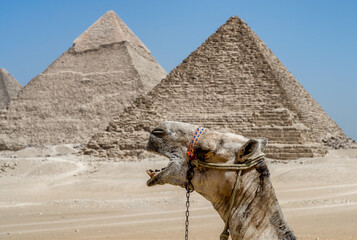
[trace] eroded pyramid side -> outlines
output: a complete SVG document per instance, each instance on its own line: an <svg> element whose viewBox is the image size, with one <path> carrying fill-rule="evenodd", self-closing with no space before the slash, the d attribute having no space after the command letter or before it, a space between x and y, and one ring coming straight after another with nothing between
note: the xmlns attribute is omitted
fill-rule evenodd
<svg viewBox="0 0 357 240"><path fill-rule="evenodd" d="M287 71L282 64L278 66L272 63L261 42L245 22L237 17L232 17L212 35L196 50L192 53L150 92L146 95L139 98L121 114L112 121L105 132L98 133L92 138L84 152L99 157L119 157L138 155L144 152L145 146L150 130L161 121L167 120L174 121L180 121L197 124L214 129L226 129L250 137L267 137L270 142L267 150L268 156L281 159L289 159L322 155L326 152L326 148L318 138L307 121L302 119L304 109L296 106L295 99L290 97L288 91L282 81L286 81L286 75L281 74L281 67ZM346 138L338 126L333 133L339 137ZM295 91L306 91L298 84L294 84ZM303 104L310 104L311 98L304 98ZM289 81L297 81L292 77ZM325 122L334 121L329 119Z"/></svg>
<svg viewBox="0 0 357 240"><path fill-rule="evenodd" d="M321 143L329 147L336 148L345 148L356 147L356 145L352 139L348 138L337 124L322 108L317 102L294 77L259 37L251 30L252 39L255 41L260 48L266 60L271 66L280 80L280 84L286 94L291 100L301 122L310 128L310 137L314 139L314 141Z"/></svg>
<svg viewBox="0 0 357 240"><path fill-rule="evenodd" d="M84 51L76 51L74 46L64 53L43 72L32 80L28 84L15 101L11 102L7 116L7 120L0 121L0 134L7 137L5 143L0 143L2 149L16 149L28 145L34 145L68 143L86 143L95 132L104 130L113 116L118 114L124 107L129 105L137 96L148 91L159 82L166 74L165 70L159 65L149 51L142 47L129 41L123 41L110 43L106 42L92 49ZM106 32L106 27L101 29Z"/></svg>
<svg viewBox="0 0 357 240"><path fill-rule="evenodd" d="M7 106L10 100L16 98L18 94L22 89L23 88L21 84L5 69L4 68L0 68L0 109L5 109Z"/></svg>

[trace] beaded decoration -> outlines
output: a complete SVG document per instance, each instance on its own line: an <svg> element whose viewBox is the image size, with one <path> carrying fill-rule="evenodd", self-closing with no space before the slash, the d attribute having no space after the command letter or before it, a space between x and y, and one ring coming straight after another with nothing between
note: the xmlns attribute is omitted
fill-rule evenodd
<svg viewBox="0 0 357 240"><path fill-rule="evenodd" d="M192 139L190 143L189 147L187 151L187 154L190 159L191 160L195 158L196 150L196 146L199 139L207 129L200 126L198 126Z"/></svg>

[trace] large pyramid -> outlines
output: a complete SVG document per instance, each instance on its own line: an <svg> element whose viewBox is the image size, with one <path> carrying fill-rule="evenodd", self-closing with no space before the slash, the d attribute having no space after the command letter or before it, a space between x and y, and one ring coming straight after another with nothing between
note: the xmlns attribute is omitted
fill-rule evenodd
<svg viewBox="0 0 357 240"><path fill-rule="evenodd" d="M191 54L151 91L147 95L139 97L134 103L112 121L105 132L98 133L92 138L83 153L96 156L113 158L136 154L140 155L146 144L150 130L162 120L172 120L199 124L203 126L215 129L226 129L250 137L265 137L269 138L268 156L280 159L289 159L318 156L326 153L325 145L335 141L341 146L349 144L349 140L337 125L287 70L284 66L250 28L246 23L237 17L232 17Z"/></svg>
<svg viewBox="0 0 357 240"><path fill-rule="evenodd" d="M0 149L17 149L27 145L68 143L86 143L93 134L99 131L103 131L113 116L118 114L123 108L134 100L137 96L150 90L166 76L165 70L159 65L145 46L113 11L109 11L98 20L80 36L75 40L73 46L56 60L42 73L30 81L15 101L10 102L6 120L0 121Z"/></svg>
<svg viewBox="0 0 357 240"><path fill-rule="evenodd" d="M6 69L2 68L0 68L0 110L6 108L10 100L16 97L21 89L23 88L21 84L16 81Z"/></svg>

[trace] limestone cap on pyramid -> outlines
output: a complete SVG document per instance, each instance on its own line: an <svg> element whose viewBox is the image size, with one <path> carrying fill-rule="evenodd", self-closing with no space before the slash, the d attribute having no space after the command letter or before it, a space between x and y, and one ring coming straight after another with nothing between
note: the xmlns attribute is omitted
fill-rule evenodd
<svg viewBox="0 0 357 240"><path fill-rule="evenodd" d="M104 45L108 44L121 42L126 41L132 44L143 48L150 53L149 49L142 43L139 39L131 30L119 17L114 11L110 10L101 17L93 24L73 42L74 46L73 47L76 52L80 52L93 49L97 49L100 45Z"/></svg>

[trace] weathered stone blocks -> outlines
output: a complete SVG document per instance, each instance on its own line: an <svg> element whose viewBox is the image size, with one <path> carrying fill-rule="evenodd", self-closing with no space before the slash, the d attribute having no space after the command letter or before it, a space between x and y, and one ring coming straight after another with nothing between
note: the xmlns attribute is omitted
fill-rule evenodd
<svg viewBox="0 0 357 240"><path fill-rule="evenodd" d="M86 151L95 156L104 156L113 158L121 156L135 155L136 150L144 149L150 129L161 121L167 120L180 121L197 124L210 128L230 131L250 137L266 137L270 140L266 151L269 157L280 159L289 159L318 156L325 154L327 148L325 143L336 145L329 140L323 140L325 136L334 136L340 144L349 147L352 143L337 125L321 108L316 102L286 69L283 65L249 27L246 23L237 17L232 17L201 45L198 49L193 52L150 92L140 97L129 107L112 121L107 129L107 134L99 133L92 138L87 146ZM89 146L99 146L108 139L119 139L118 145L108 150L103 148L95 149Z"/></svg>
<svg viewBox="0 0 357 240"><path fill-rule="evenodd" d="M94 133L105 130L113 116L117 115L137 97L151 89L166 76L166 72L156 61L149 51L113 11L109 11L86 31L74 41L74 45L49 66L45 71L29 82L25 89L19 94L18 98L10 103L7 111L4 116L0 115L0 135L6 136L0 144L0 149L18 149L19 139L22 139L22 147L29 145L55 144L62 143L79 143L86 144ZM118 139L109 139L99 144L89 145L97 150L102 149L106 151L116 146Z"/></svg>

